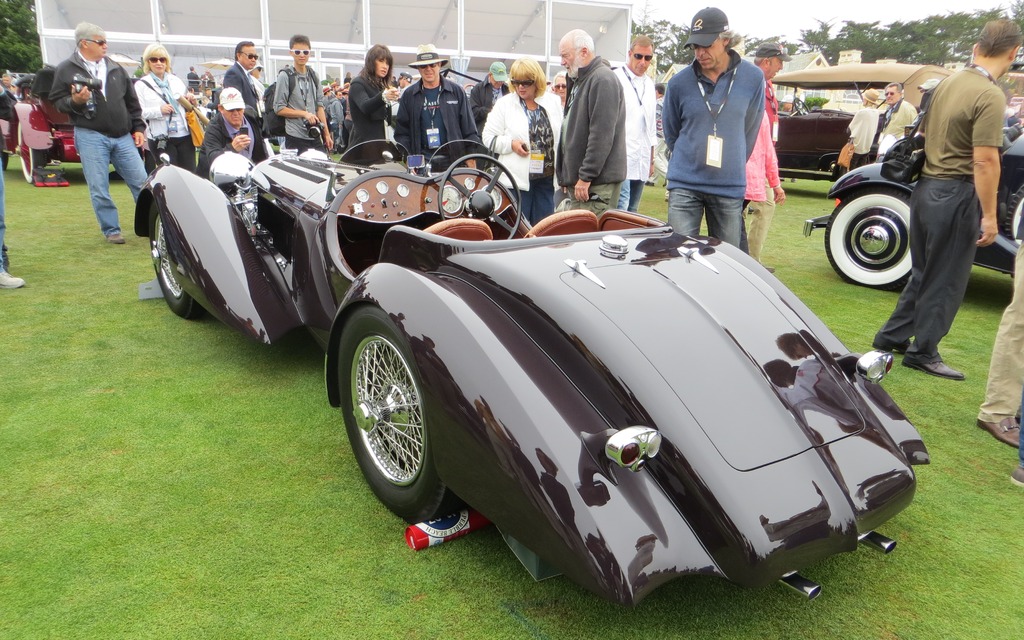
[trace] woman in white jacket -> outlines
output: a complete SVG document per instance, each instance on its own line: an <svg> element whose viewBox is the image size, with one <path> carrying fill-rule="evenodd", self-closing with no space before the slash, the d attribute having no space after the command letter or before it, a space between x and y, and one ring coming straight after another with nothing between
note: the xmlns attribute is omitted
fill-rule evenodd
<svg viewBox="0 0 1024 640"><path fill-rule="evenodd" d="M487 119L482 136L483 143L498 154L498 158L512 173L521 192L523 216L533 225L554 211L554 155L560 136L563 114L559 98L546 90L546 76L538 63L531 58L521 58L512 63L509 75L514 91L500 98L495 104Z"/></svg>
<svg viewBox="0 0 1024 640"><path fill-rule="evenodd" d="M142 111L142 116L147 124L146 134L150 150L157 162L161 153L167 153L172 164L192 172L196 170L196 150L185 117L185 110L177 99L189 96L185 83L171 72L171 56L161 43L148 45L143 54L143 75L134 85Z"/></svg>

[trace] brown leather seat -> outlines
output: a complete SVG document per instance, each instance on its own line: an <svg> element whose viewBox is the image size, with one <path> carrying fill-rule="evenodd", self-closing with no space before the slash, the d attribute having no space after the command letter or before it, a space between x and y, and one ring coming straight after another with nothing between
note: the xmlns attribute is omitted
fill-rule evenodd
<svg viewBox="0 0 1024 640"><path fill-rule="evenodd" d="M621 210L607 210L599 217L599 227L601 231L612 231L625 230L639 228L658 227L665 226L666 223L660 221L643 215Z"/></svg>
<svg viewBox="0 0 1024 640"><path fill-rule="evenodd" d="M571 210L555 213L541 220L526 234L526 238L574 234L595 232L599 230L597 217L593 212L586 210Z"/></svg>
<svg viewBox="0 0 1024 640"><path fill-rule="evenodd" d="M425 232L453 239L469 241L488 241L493 239L493 235L489 226L484 221L467 218L456 218L436 223L424 229Z"/></svg>

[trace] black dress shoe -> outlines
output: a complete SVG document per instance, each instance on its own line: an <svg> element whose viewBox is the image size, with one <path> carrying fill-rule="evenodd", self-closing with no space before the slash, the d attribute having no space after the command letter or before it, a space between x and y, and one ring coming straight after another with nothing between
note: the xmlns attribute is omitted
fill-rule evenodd
<svg viewBox="0 0 1024 640"><path fill-rule="evenodd" d="M874 349L902 354L908 350L911 344L910 340L907 340L901 343L889 345L884 345L877 343L872 344Z"/></svg>
<svg viewBox="0 0 1024 640"><path fill-rule="evenodd" d="M924 372L931 375L947 379L961 381L965 379L964 374L951 368L941 361L929 363L923 363L909 362L905 359L901 362L904 366Z"/></svg>

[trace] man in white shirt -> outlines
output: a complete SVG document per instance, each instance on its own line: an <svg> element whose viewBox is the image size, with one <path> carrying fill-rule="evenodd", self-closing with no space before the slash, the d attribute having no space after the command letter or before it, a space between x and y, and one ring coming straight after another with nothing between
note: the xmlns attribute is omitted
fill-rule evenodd
<svg viewBox="0 0 1024 640"><path fill-rule="evenodd" d="M652 79L646 75L654 54L653 42L647 35L639 35L633 41L629 51L627 65L616 70L616 76L622 85L625 106L626 142L626 178L621 187L618 203L619 209L637 212L644 185L654 172L654 150L657 143L656 130L656 112L657 100Z"/></svg>

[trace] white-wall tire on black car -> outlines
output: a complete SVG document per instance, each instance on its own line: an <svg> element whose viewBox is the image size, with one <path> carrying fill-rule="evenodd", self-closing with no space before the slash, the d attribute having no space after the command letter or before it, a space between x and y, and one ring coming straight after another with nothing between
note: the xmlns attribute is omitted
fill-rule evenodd
<svg viewBox="0 0 1024 640"><path fill-rule="evenodd" d="M903 288L909 278L911 267L909 236L910 215L909 195L895 189L879 187L874 189L861 191L846 200L833 211L825 232L825 247L828 258L835 271L844 281L872 288L887 290L898 290Z"/></svg>

